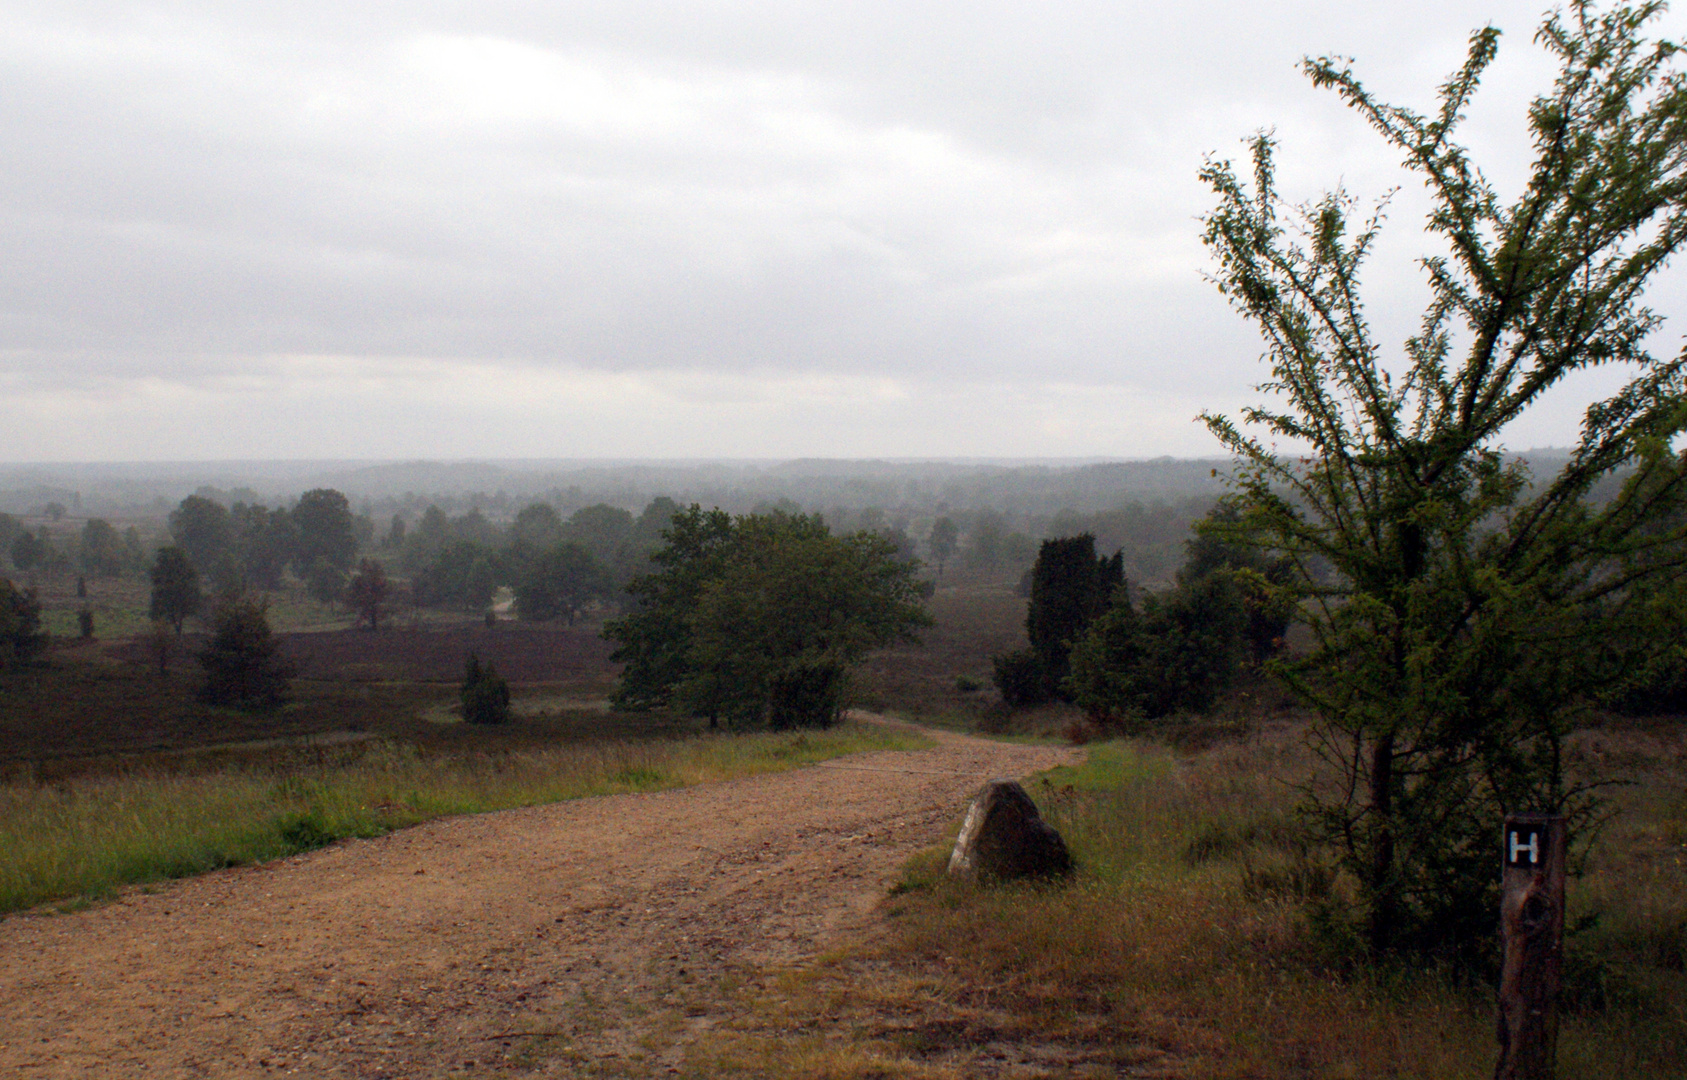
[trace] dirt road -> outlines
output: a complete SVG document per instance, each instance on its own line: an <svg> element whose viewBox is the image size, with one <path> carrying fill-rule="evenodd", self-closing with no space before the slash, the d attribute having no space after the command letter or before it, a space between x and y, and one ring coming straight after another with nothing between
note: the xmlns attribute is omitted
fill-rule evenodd
<svg viewBox="0 0 1687 1080"><path fill-rule="evenodd" d="M376 840L345 843L294 859L207 875L72 915L14 917L0 924L0 1075L24 1077L385 1077L573 1075L597 1072L664 1075L679 1061L688 1035L708 1026L729 1001L719 988L742 970L811 956L870 914L905 857L939 839L983 780L1038 771L1076 757L1062 748L1017 746L935 732L936 749L861 755L791 772L652 795L615 796L432 823Z"/></svg>

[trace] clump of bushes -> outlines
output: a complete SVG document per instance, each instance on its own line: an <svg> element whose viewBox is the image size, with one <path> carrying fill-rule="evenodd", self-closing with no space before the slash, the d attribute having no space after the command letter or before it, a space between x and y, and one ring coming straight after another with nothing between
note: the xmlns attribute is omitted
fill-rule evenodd
<svg viewBox="0 0 1687 1080"><path fill-rule="evenodd" d="M1090 534L1045 542L1033 569L1027 624L1032 648L995 657L993 680L1008 705L1021 708L1055 699L1076 702L1100 727L1115 728L1184 711L1205 710L1247 667L1257 667L1281 648L1291 612L1282 587L1289 567L1263 552L1222 541L1198 525L1175 589L1142 597L1139 608L1131 599L1118 556L1096 558ZM1207 519L1209 524L1235 520L1235 509L1222 503Z"/></svg>
<svg viewBox="0 0 1687 1080"><path fill-rule="evenodd" d="M489 662L482 666L476 653L471 653L467 661L465 675L460 692L462 716L466 723L488 725L508 722L512 717L510 691L506 680L497 673L494 665Z"/></svg>

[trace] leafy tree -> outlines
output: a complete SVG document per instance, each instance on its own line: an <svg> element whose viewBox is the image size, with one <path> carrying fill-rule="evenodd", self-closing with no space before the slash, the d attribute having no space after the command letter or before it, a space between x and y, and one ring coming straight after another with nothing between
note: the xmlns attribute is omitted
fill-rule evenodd
<svg viewBox="0 0 1687 1080"><path fill-rule="evenodd" d="M22 523L14 516L4 512L0 512L0 548L8 551L17 538L24 530Z"/></svg>
<svg viewBox="0 0 1687 1080"><path fill-rule="evenodd" d="M873 530L890 545L894 552L894 557L903 562L912 563L917 561L918 543L899 525L888 528Z"/></svg>
<svg viewBox="0 0 1687 1080"><path fill-rule="evenodd" d="M540 621L563 619L572 625L581 609L590 601L608 596L615 586L607 570L580 545L565 542L556 544L533 561L515 590L517 613L523 620Z"/></svg>
<svg viewBox="0 0 1687 1080"><path fill-rule="evenodd" d="M917 627L929 625L914 564L897 560L894 546L882 536L860 532L836 538L819 518L777 512L734 519L719 510L705 513L696 505L674 517L667 547L652 557L661 570L631 582L628 590L644 602L639 610L606 626L605 636L621 643L615 655L626 664L616 700L622 705L675 704L694 715L779 726L825 726L841 709L847 674L869 650L912 638Z"/></svg>
<svg viewBox="0 0 1687 1080"><path fill-rule="evenodd" d="M196 494L185 497L168 518L170 533L176 544L200 574L217 581L219 586L230 584L222 580L231 565L233 536L228 508L211 499Z"/></svg>
<svg viewBox="0 0 1687 1080"><path fill-rule="evenodd" d="M1287 588L1296 575L1293 561L1286 556L1270 554L1256 546L1226 538L1242 521L1242 512L1226 499L1195 525L1195 537L1186 543L1186 561L1177 576L1180 588L1188 590L1218 576L1229 579L1219 590L1240 605L1241 633L1246 645L1247 657L1256 668L1281 651L1294 612Z"/></svg>
<svg viewBox="0 0 1687 1080"><path fill-rule="evenodd" d="M344 598L349 577L343 568L325 558L319 558L304 575L307 594L321 603L331 604Z"/></svg>
<svg viewBox="0 0 1687 1080"><path fill-rule="evenodd" d="M275 707L284 700L292 669L278 658L278 646L267 620L267 601L243 596L231 598L218 606L213 618L213 635L198 659L206 678L199 697L207 703L255 710Z"/></svg>
<svg viewBox="0 0 1687 1080"><path fill-rule="evenodd" d="M682 507L669 496L657 496L648 504L634 523L633 540L640 552L647 554L659 549L663 543L663 534L675 515L682 512Z"/></svg>
<svg viewBox="0 0 1687 1080"><path fill-rule="evenodd" d="M353 531L355 544L359 550L369 548L375 545L376 541L377 528L371 511L366 505L365 509L353 519Z"/></svg>
<svg viewBox="0 0 1687 1080"><path fill-rule="evenodd" d="M562 539L578 544L589 552L622 582L629 580L637 572L645 568L646 550L634 549L635 519L628 510L603 504L598 504L575 511L563 528Z"/></svg>
<svg viewBox="0 0 1687 1080"><path fill-rule="evenodd" d="M958 550L959 531L953 520L947 517L939 517L933 524L928 540L928 550L937 567L937 575L940 580L945 564Z"/></svg>
<svg viewBox="0 0 1687 1080"><path fill-rule="evenodd" d="M1586 810L1562 765L1566 731L1597 685L1597 614L1651 576L1680 572L1684 530L1648 527L1682 498L1687 468L1669 449L1687 422L1683 356L1658 361L1643 346L1660 319L1642 304L1645 286L1687 236L1687 91L1671 45L1644 38L1661 4L1610 8L1577 1L1546 19L1537 38L1559 61L1557 84L1528 110L1536 160L1519 196L1507 204L1454 136L1500 37L1491 26L1473 35L1467 61L1440 90L1439 106L1428 116L1378 101L1340 60L1307 60L1313 83L1334 88L1422 177L1433 205L1426 227L1443 247L1422 259L1431 297L1420 328L1396 363L1375 340L1361 300L1360 271L1381 230L1381 211L1356 218L1356 201L1340 189L1303 205L1278 194L1272 137L1252 138L1252 185L1221 161L1201 173L1219 197L1204 236L1217 261L1216 285L1264 334L1272 371L1268 402L1244 411L1244 425L1210 414L1207 426L1236 456L1236 520L1215 534L1287 554L1296 572L1280 590L1315 637L1308 653L1278 663L1288 686L1318 714L1313 743L1336 772L1335 783L1312 788L1306 808L1356 887L1362 936L1373 954L1407 948L1451 952L1492 937L1492 825L1507 810ZM1556 475L1536 477L1501 452L1508 426L1568 377L1609 367L1627 382L1586 409L1579 440Z"/></svg>
<svg viewBox="0 0 1687 1080"><path fill-rule="evenodd" d="M198 574L184 550L176 545L159 549L149 575L152 585L149 618L166 622L173 626L177 635L181 635L185 619L199 612L203 604Z"/></svg>
<svg viewBox="0 0 1687 1080"><path fill-rule="evenodd" d="M477 655L471 652L466 665L465 677L460 689L461 710L464 721L471 724L499 724L511 720L511 694L506 680L497 674L495 667L489 662L482 667Z"/></svg>
<svg viewBox="0 0 1687 1080"><path fill-rule="evenodd" d="M81 532L78 556L78 561L84 573L100 577L114 577L124 574L129 568L127 554L122 537L108 521L98 518L93 518L86 521Z"/></svg>
<svg viewBox="0 0 1687 1080"><path fill-rule="evenodd" d="M28 662L45 649L49 635L40 629L41 606L33 589L19 591L9 579L0 578L0 670Z"/></svg>
<svg viewBox="0 0 1687 1080"><path fill-rule="evenodd" d="M969 532L968 562L976 567L993 568L1005 561L1009 533L1006 519L997 511L985 509L976 515Z"/></svg>
<svg viewBox="0 0 1687 1080"><path fill-rule="evenodd" d="M1233 682L1245 647L1246 611L1234 577L1221 571L1196 578L1162 594L1145 596L1140 614L1134 609L1126 593L1120 591L1112 608L1094 621L1071 651L1067 688L1078 705L1104 726L1127 724L1135 718L1155 719L1183 711L1197 712L1209 708L1219 693Z"/></svg>
<svg viewBox="0 0 1687 1080"><path fill-rule="evenodd" d="M360 561L356 572L346 585L345 596L348 604L358 613L360 618L367 620L371 631L377 631L380 613L391 591L383 566L379 561L369 558L365 558Z"/></svg>
<svg viewBox="0 0 1687 1080"><path fill-rule="evenodd" d="M524 543L536 550L549 549L561 540L564 525L553 507L545 503L533 503L519 512L511 526L510 537L512 544Z"/></svg>
<svg viewBox="0 0 1687 1080"><path fill-rule="evenodd" d="M18 570L27 572L33 569L46 567L52 560L54 554L44 528L38 532L21 531L12 543L10 554L13 564Z"/></svg>
<svg viewBox="0 0 1687 1080"><path fill-rule="evenodd" d="M483 550L469 565L462 584L462 594L464 602L473 607L489 608L496 592L506 576L501 569L502 561L495 552Z"/></svg>
<svg viewBox="0 0 1687 1080"><path fill-rule="evenodd" d="M687 616L695 610L705 584L721 572L737 534L733 516L718 508L705 512L695 505L673 516L664 546L650 557L657 570L630 582L626 590L637 606L629 614L606 624L602 636L619 643L611 659L625 665L611 700L619 708L637 710L668 705L674 689L688 674L693 630Z"/></svg>
<svg viewBox="0 0 1687 1080"><path fill-rule="evenodd" d="M290 515L298 533L291 561L296 573L304 578L320 561L343 572L349 571L358 549L353 516L346 496L335 489L315 489L303 493Z"/></svg>
<svg viewBox="0 0 1687 1080"><path fill-rule="evenodd" d="M123 531L122 538L125 573L138 575L145 566L145 555L139 532L135 526L129 526Z"/></svg>
<svg viewBox="0 0 1687 1080"><path fill-rule="evenodd" d="M280 508L271 510L257 504L237 503L229 510L234 553L242 583L247 587L272 590L281 588L285 568L294 555L298 540L298 532L292 515Z"/></svg>
<svg viewBox="0 0 1687 1080"><path fill-rule="evenodd" d="M453 605L477 609L485 607L506 575L498 552L474 541L456 540L444 545L429 563L415 573L412 584L415 602L424 606Z"/></svg>

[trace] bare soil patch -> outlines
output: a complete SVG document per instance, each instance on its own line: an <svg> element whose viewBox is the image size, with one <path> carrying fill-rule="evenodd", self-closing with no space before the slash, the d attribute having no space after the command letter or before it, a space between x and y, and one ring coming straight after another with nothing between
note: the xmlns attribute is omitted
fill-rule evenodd
<svg viewBox="0 0 1687 1080"><path fill-rule="evenodd" d="M984 779L1022 775L1075 759L1072 749L995 742L936 732L934 749L843 758L807 769L652 795L614 796L432 823L376 840L349 842L294 859L211 874L70 915L32 914L0 922L0 1074L34 1077L306 1075L324 1077L663 1075L683 1069L685 1044L729 1015L740 980L770 964L801 963L870 921L898 867L911 853L940 839Z"/></svg>

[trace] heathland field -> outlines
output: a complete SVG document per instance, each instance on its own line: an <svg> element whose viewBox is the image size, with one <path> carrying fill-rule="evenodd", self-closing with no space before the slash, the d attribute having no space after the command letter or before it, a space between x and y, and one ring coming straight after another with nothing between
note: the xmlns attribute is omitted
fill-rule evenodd
<svg viewBox="0 0 1687 1080"><path fill-rule="evenodd" d="M438 619L353 631L346 615L286 596L271 606L297 679L280 710L254 714L200 704L192 633L166 658L124 629L134 597L106 596L98 640L61 642L0 687L0 988L0 1063L24 1075L79 1075L100 1061L216 1069L220 1075L546 1075L1482 1077L1493 1071L1493 986L1416 962L1364 966L1305 901L1342 897L1299 839L1296 786L1317 778L1297 714L1265 686L1242 687L1212 711L1113 739L1062 705L1009 714L989 689L990 655L1023 644L1024 603L1006 581L950 576L931 602L936 622L922 643L877 654L854 687L867 719L816 732L708 732L700 720L606 709L615 672L596 627ZM1625 784L1607 789L1607 818L1573 882L1560 1074L1592 1077L1687 1076L1687 751L1678 721L1598 719L1575 739L1575 759ZM947 881L941 866L971 790L993 775L1019 775L1074 849L1080 871L1069 884L980 888ZM471 650L511 679L516 719L495 728L460 723L456 687ZM50 626L70 600L48 594Z"/></svg>

